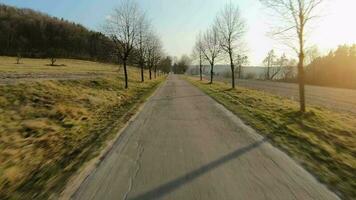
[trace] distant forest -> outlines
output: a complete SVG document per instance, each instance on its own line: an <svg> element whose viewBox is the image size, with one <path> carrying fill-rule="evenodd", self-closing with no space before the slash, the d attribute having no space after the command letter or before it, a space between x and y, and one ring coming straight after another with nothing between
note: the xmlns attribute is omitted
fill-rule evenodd
<svg viewBox="0 0 356 200"><path fill-rule="evenodd" d="M320 57L315 58L307 67L306 72L306 80L308 84L312 84L316 85L338 87L356 89L356 44L351 46L345 45L339 46L335 51L331 51L328 55Z"/></svg>
<svg viewBox="0 0 356 200"><path fill-rule="evenodd" d="M54 17L29 9L21 9L1 4L0 5L0 55L12 56L35 57L40 58L49 57L72 58L105 61L109 61L113 59L110 54L113 48L113 45L110 39L100 32L91 31L79 24L78 24Z"/></svg>

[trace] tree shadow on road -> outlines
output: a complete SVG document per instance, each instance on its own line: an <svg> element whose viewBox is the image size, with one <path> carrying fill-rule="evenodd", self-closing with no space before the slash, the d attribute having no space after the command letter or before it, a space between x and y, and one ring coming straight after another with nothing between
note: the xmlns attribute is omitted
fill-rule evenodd
<svg viewBox="0 0 356 200"><path fill-rule="evenodd" d="M157 199L161 198L170 193L178 189L182 186L191 182L195 179L216 168L254 149L258 147L268 140L265 138L256 142L227 154L222 157L211 162L205 165L204 165L197 169L181 176L174 180L165 183L158 187L148 191L144 193L129 199L134 200L146 200Z"/></svg>

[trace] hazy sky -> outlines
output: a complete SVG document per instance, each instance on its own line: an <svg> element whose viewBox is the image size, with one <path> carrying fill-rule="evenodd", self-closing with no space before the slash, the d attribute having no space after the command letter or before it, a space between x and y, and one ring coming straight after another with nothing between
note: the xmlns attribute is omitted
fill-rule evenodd
<svg viewBox="0 0 356 200"><path fill-rule="evenodd" d="M166 53L173 56L179 56L183 54L190 54L198 32L206 30L213 21L217 13L229 0L137 0L137 1L150 18L158 33L162 39ZM340 44L351 43L356 43L356 0L326 0L322 16L315 25L309 40L310 45L317 45L324 52L336 47ZM100 25L104 23L105 17L111 13L112 8L119 4L119 0L0 0L0 3L30 8L80 23L89 28L100 31ZM267 35L272 23L268 14L258 0L231 0L239 5L243 16L247 22L248 27L248 31L246 35L246 41L251 65L259 65L269 50L273 48L280 53L289 49L271 39Z"/></svg>

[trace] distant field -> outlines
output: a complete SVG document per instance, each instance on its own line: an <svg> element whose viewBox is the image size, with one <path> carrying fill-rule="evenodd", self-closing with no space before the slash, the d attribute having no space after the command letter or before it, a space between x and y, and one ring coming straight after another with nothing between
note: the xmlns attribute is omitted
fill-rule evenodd
<svg viewBox="0 0 356 200"><path fill-rule="evenodd" d="M60 191L69 176L77 170L85 162L94 156L107 140L113 137L118 130L135 112L139 104L164 80L163 76L155 80L140 83L138 69L130 68L129 72L130 76L129 90L123 89L123 78L117 67L112 65L76 60L58 60L58 64L65 64L65 67L55 67L45 66L48 62L47 60L31 59L24 59L22 65L13 65L14 58L0 57L0 74L14 73L19 74L29 73L31 77L25 79L11 78L11 84L0 84L0 199L47 199L49 195ZM80 74L87 74L86 78L75 78L66 79L74 72ZM48 75L46 79L36 78L39 73ZM54 78L53 74L61 74L60 79L48 80Z"/></svg>
<svg viewBox="0 0 356 200"><path fill-rule="evenodd" d="M307 104L311 104L317 106L325 107L337 111L348 112L356 115L356 90L350 89L335 88L318 86L306 85L306 100ZM241 80L237 80L236 85L251 89L255 89L288 98L295 101L299 101L299 94L298 85L294 83L288 83L271 81L253 80L239 79ZM216 77L216 79L230 84L230 78Z"/></svg>
<svg viewBox="0 0 356 200"><path fill-rule="evenodd" d="M194 78L189 77L188 80L244 120L248 124L261 134L270 139L272 143L282 149L299 162L322 182L327 184L330 188L346 199L353 199L356 195L356 132L356 116L341 112L335 112L327 109L308 105L306 114L302 114L298 112L298 103L283 97L264 92L244 88L240 87L232 90L229 83L217 82L211 85L206 81L201 82Z"/></svg>
<svg viewBox="0 0 356 200"><path fill-rule="evenodd" d="M88 61L69 59L58 59L56 63L59 66L48 66L49 62L49 59L31 59L27 58L21 59L21 64L16 64L16 58L12 57L0 57L0 84L14 83L14 81L22 81L36 79L72 79L85 78L97 76L110 75L114 75L118 73L119 69L119 65L110 64L106 64Z"/></svg>

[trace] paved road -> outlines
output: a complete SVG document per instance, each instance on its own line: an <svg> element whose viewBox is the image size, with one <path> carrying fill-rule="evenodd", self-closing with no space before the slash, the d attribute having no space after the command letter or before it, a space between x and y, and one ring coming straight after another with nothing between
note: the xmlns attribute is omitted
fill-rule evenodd
<svg viewBox="0 0 356 200"><path fill-rule="evenodd" d="M125 199L138 200L144 199L199 200L274 199L288 200L293 199L318 199L322 200L337 199L335 195L328 190L285 154L273 147L263 138L250 128L243 124L239 119L196 88L175 76L171 75L166 82L147 103L135 121L131 123L98 168L88 177L72 199L97 200Z"/></svg>
<svg viewBox="0 0 356 200"><path fill-rule="evenodd" d="M326 107L335 111L348 112L356 115L356 90L316 86L306 85L306 98L307 104L312 104L318 106ZM293 83L274 82L270 81L250 80L237 80L237 85L242 86L247 88L260 90L281 96L290 98L290 99L298 101L299 99L299 94L298 85ZM230 82L230 79L219 77L215 77L219 80L226 82Z"/></svg>

